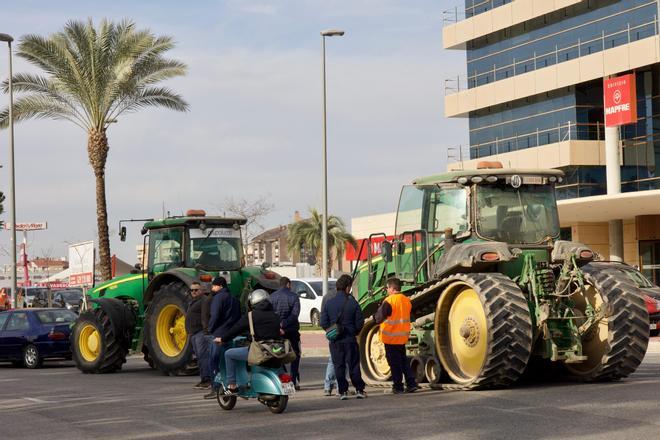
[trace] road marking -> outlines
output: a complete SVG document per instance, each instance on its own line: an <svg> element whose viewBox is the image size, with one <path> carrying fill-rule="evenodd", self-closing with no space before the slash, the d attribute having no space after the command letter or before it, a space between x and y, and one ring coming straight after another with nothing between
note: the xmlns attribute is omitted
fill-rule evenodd
<svg viewBox="0 0 660 440"><path fill-rule="evenodd" d="M55 401L46 401L41 399L25 397L25 398L22 399L35 403L39 404L54 403L58 403Z"/></svg>
<svg viewBox="0 0 660 440"><path fill-rule="evenodd" d="M132 423L134 420L130 418L123 418L111 418L99 419L88 421L89 420L80 421L76 421L72 423L81 426L87 427L119 423Z"/></svg>

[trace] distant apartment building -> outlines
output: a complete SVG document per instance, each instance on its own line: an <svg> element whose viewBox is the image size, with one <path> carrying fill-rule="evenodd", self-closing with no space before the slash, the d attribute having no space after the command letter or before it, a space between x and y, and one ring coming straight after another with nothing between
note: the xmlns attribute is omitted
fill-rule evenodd
<svg viewBox="0 0 660 440"><path fill-rule="evenodd" d="M660 2L653 0L465 0L465 6L447 12L443 35L444 49L466 51L467 64L465 70L446 80L445 117L469 119L469 146L448 168L474 168L480 160L499 160L505 167L528 168L557 168L565 171L566 179L556 188L563 236L589 244L605 258L618 259L640 266L643 273L656 282L660 282L660 105L660 39L658 25ZM605 107L609 115L627 106L631 118L626 125L605 127ZM604 106L604 95L614 101Z"/></svg>

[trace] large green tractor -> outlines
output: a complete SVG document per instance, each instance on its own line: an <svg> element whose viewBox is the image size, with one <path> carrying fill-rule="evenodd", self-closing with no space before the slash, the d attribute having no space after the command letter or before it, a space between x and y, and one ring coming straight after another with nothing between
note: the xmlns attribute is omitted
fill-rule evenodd
<svg viewBox="0 0 660 440"><path fill-rule="evenodd" d="M510 386L532 365L542 368L544 376L560 374L582 381L608 381L623 378L635 371L645 355L649 336L648 314L640 291L616 262L600 262L590 248L577 242L561 240L554 186L564 178L559 170L504 169L496 162L480 164L477 170L453 171L416 180L401 191L394 238L383 241L383 234L375 234L363 243L367 250L367 261L356 268L353 291L368 319L359 338L363 371L371 383L385 383L391 374L378 336L379 328L371 317L385 296L385 280L392 275L402 278L403 291L412 301L413 328L407 348L417 377L433 383L450 382L462 390ZM372 253L377 241L382 246L379 254Z"/></svg>
<svg viewBox="0 0 660 440"><path fill-rule="evenodd" d="M190 370L193 358L192 347L185 329L185 315L189 298L189 286L194 281L201 282L208 292L212 278L222 275L228 282L229 291L244 303L245 294L255 288L276 289L279 276L263 267L245 267L240 228L247 220L206 216L204 211L188 211L185 216L146 221L142 229L145 266L127 275L117 277L96 287L90 292L88 309L80 314L72 333L72 352L77 367L85 373L109 373L121 369L129 350L141 351L151 366L169 374L181 374ZM126 228L120 222L121 238L125 240Z"/></svg>

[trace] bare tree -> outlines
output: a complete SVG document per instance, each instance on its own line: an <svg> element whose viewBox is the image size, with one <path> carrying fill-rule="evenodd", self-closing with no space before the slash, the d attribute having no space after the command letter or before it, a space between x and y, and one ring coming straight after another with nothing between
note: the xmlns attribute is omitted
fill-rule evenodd
<svg viewBox="0 0 660 440"><path fill-rule="evenodd" d="M265 195L253 200L241 198L236 199L232 197L228 197L220 207L220 211L225 215L244 217L247 221L243 228L243 242L244 252L246 252L248 243L260 232L264 229L261 221L274 210L274 205L268 201L269 195Z"/></svg>

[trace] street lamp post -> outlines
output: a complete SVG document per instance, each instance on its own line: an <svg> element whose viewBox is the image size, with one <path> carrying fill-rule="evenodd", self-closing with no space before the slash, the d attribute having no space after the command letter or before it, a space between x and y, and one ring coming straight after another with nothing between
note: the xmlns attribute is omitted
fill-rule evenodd
<svg viewBox="0 0 660 440"><path fill-rule="evenodd" d="M17 294L17 275L16 228L16 209L15 186L14 144L13 115L13 87L12 54L11 44L14 40L11 35L0 33L0 41L8 43L9 65L9 69L8 90L10 103L9 106L9 130L10 142L9 146L10 156L10 194L11 216L11 233L12 285L13 307L18 309Z"/></svg>
<svg viewBox="0 0 660 440"><path fill-rule="evenodd" d="M328 236L327 232L328 222L327 183L327 114L326 81L325 54L325 38L335 36L343 36L345 31L334 29L321 31L322 43L322 72L323 94L323 190L323 209L322 232L322 293L325 298L328 292Z"/></svg>

